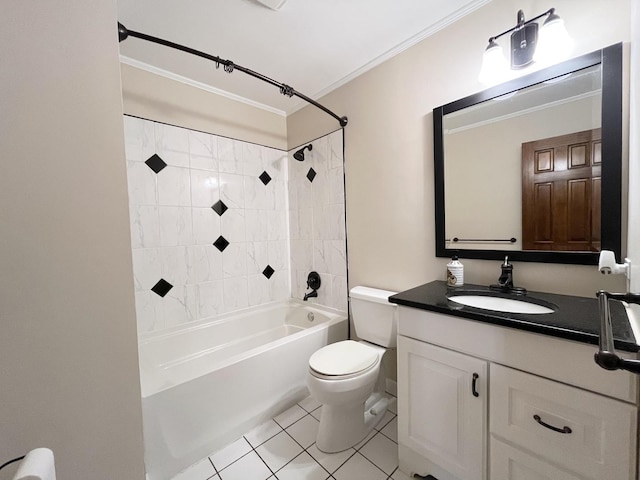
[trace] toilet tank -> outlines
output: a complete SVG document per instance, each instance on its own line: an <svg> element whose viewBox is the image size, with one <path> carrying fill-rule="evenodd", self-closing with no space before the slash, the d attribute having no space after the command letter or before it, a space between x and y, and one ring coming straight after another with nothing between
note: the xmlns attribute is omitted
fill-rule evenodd
<svg viewBox="0 0 640 480"><path fill-rule="evenodd" d="M397 293L358 285L350 290L350 303L353 322L357 336L361 339L380 346L390 348L395 348L397 343L397 306L388 301L388 297Z"/></svg>

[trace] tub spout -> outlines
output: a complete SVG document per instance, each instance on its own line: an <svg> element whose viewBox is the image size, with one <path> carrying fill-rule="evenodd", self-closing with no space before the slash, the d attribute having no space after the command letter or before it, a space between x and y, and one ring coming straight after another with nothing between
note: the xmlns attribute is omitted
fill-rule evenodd
<svg viewBox="0 0 640 480"><path fill-rule="evenodd" d="M307 302L308 298L316 297L318 296L317 289L316 291L315 289L310 292L305 294L303 300Z"/></svg>

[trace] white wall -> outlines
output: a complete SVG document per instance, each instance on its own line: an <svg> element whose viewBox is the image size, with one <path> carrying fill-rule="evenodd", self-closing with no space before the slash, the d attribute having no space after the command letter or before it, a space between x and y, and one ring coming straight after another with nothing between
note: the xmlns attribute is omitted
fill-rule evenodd
<svg viewBox="0 0 640 480"><path fill-rule="evenodd" d="M447 259L435 258L433 171L433 108L482 90L482 86L477 80L483 52L489 37L514 25L517 9L522 9L529 18L555 6L576 43L573 54L577 56L630 38L630 0L564 0L559 4L550 0L494 0L483 7L320 99L326 107L349 117L349 125L345 128L346 194L350 286L361 284L399 291L436 279L444 280ZM590 296L599 288L624 289L624 282L615 278L603 278L594 267L516 262L514 269L515 282L529 289ZM334 120L309 106L287 117L289 145L297 145L335 128ZM465 282L485 284L495 283L500 271L498 261L465 260Z"/></svg>
<svg viewBox="0 0 640 480"><path fill-rule="evenodd" d="M3 163L0 178L0 434L0 463L38 447L51 447L56 457L58 478L66 480L142 480L144 476L140 396L128 216L115 1L30 2L11 0L3 2L0 38L3 53L0 74L0 157ZM12 467L0 472L0 479L12 478Z"/></svg>

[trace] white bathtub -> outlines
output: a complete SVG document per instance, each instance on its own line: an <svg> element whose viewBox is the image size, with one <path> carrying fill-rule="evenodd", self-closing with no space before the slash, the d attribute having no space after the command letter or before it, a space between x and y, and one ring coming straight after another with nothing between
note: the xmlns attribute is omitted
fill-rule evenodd
<svg viewBox="0 0 640 480"><path fill-rule="evenodd" d="M145 464L150 480L166 480L307 396L306 377L309 356L324 345L347 338L347 313L293 300L236 312L231 316L214 318L162 332L141 337L139 348L145 447Z"/></svg>

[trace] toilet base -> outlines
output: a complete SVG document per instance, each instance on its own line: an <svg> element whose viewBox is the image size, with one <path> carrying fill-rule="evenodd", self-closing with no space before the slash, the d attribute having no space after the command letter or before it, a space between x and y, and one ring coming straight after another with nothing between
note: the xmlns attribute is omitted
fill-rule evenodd
<svg viewBox="0 0 640 480"><path fill-rule="evenodd" d="M326 404L322 405L322 413L316 443L317 448L321 451L327 453L337 453L348 449L354 446L364 439L382 420L385 416L389 400L381 393L375 392L364 403L360 402L349 405L334 406Z"/></svg>

